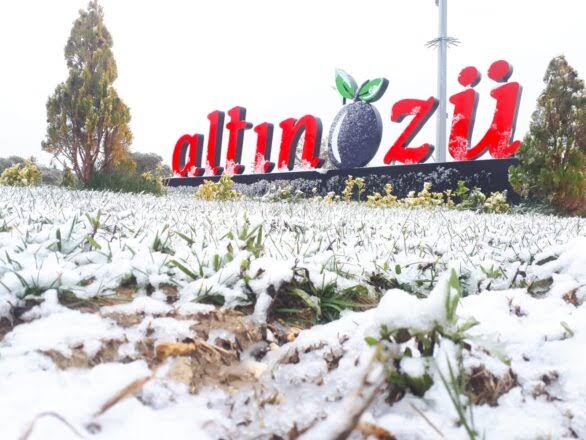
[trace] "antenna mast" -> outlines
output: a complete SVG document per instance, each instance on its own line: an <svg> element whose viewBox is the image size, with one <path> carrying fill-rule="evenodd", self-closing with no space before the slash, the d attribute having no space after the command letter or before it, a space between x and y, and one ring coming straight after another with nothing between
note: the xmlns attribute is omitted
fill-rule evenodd
<svg viewBox="0 0 586 440"><path fill-rule="evenodd" d="M437 115L437 122L436 141L434 157L436 162L446 162L447 119L447 51L449 46L458 45L460 40L447 36L447 6L448 0L434 0L439 10L439 37L428 42L426 46L430 48L434 47L438 49L438 74L437 83L439 103L439 107Z"/></svg>

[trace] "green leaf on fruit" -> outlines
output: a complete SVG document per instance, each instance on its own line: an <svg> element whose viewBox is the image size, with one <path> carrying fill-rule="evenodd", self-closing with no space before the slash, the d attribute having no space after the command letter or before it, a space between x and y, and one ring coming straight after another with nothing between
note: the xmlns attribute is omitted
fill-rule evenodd
<svg viewBox="0 0 586 440"><path fill-rule="evenodd" d="M386 90L388 86L388 80L384 78L377 78L368 81L362 85L358 93L358 99L364 102L370 103L378 100L382 97Z"/></svg>
<svg viewBox="0 0 586 440"><path fill-rule="evenodd" d="M336 69L335 75L335 79L336 87L339 92L343 98L349 99L353 99L355 97L358 87L356 82L353 77L344 71L340 69Z"/></svg>

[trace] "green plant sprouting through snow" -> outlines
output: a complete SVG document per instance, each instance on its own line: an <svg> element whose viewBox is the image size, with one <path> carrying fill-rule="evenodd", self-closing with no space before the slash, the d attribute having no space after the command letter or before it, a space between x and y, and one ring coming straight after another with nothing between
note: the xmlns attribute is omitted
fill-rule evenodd
<svg viewBox="0 0 586 440"><path fill-rule="evenodd" d="M389 288L398 287L423 298L432 290L439 275L454 261L459 265L463 294L467 295L488 288L494 289L530 285L533 291L548 280L527 279L525 268L543 248L582 232L583 223L578 220L535 216L535 224L528 225L518 216L489 215L475 220L474 213L439 210L380 210L343 203L334 205L312 200L305 205L237 201L220 203L195 201L178 193L162 198L93 192L72 192L56 188L20 189L1 187L0 223L6 238L0 257L0 290L19 298L52 288L86 297L110 294L125 283L148 289L164 284L178 286L183 301L213 299L230 307L255 305L258 297L271 296L270 307L263 311L311 322L334 319L344 308L365 309ZM536 226L545 232L540 240L529 242Z"/></svg>
<svg viewBox="0 0 586 440"><path fill-rule="evenodd" d="M219 201L198 200L188 193L173 191L162 197L40 187L28 188L0 187L0 318L17 319L25 305L53 298L62 304L58 312L77 320L80 312L62 308L80 304L99 311L106 301L129 301L118 294L122 290L132 292L132 307L145 300L169 311L165 317L144 316L145 322L163 321L169 325L185 325L174 314L199 302L243 310L250 320L263 327L285 324L308 328L294 341L269 352L266 362L275 370L262 383L293 394L297 388L314 397L294 420L312 421L307 413L336 400L341 385L346 392L366 363L360 361L374 346L386 379L384 411L433 399L449 410L440 430L452 433L455 419L471 439L483 434L487 426L472 414L487 411L478 402L493 404L504 394L511 402L533 393L538 397L547 392L531 386L531 376L521 368L525 383L518 384L509 369L525 361L516 347L521 343L526 351L580 342L584 334L579 321L583 296L579 267L564 275L560 272L577 261L567 246L586 234L584 219L533 215L482 213L440 207L428 209L425 204L387 209L354 202L329 203L318 198L296 203L242 199ZM525 321L534 324L548 304L556 305L555 318L530 329L504 349L486 334L493 324L486 314L484 304L511 328L522 332ZM270 410L237 404L246 394L240 393L221 404L244 413ZM259 435L275 428L253 422L249 431ZM86 313L82 318L94 317L97 325L114 326L108 319ZM45 325L43 318L15 326L25 332L28 325ZM116 334L140 331L142 323L127 329L114 328ZM430 190L413 198L435 200ZM494 384L486 395L474 388ZM480 368L490 363L499 377ZM306 375L327 374L308 382ZM540 373L550 365L539 365L536 369ZM571 395L567 404L576 409ZM544 333L552 343L544 345ZM172 297L161 295L172 290ZM11 350L5 343L0 349Z"/></svg>
<svg viewBox="0 0 586 440"><path fill-rule="evenodd" d="M459 366L462 360L461 352L469 347L467 331L478 324L473 318L463 320L458 316L457 309L462 296L462 290L456 271L451 269L428 297L420 301L418 308L430 318L425 322L414 319L414 327L393 326L393 320L389 318L389 324L381 324L379 337L371 336L366 337L367 344L377 347L375 358L384 365L386 379L389 384L387 402L392 403L401 399L407 391L422 398L434 383L433 377L439 378L448 393L460 420L470 438L474 439L476 435L473 424L473 417L468 417L468 411L472 412L472 407L461 402L465 386L462 385L466 379L463 367L455 371L449 358L445 358L446 375L436 362L438 346L443 341L449 341L453 347L452 356Z"/></svg>

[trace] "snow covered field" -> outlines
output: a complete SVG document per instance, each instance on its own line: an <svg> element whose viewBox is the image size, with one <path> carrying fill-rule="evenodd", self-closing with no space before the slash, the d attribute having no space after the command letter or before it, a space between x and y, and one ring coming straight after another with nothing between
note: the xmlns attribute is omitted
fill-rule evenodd
<svg viewBox="0 0 586 440"><path fill-rule="evenodd" d="M146 438L150 439L345 438L416 439L447 438L527 439L586 438L586 305L586 220L535 215L477 214L468 211L377 209L354 203L201 202L180 192L161 197L45 189L0 188L0 439Z"/></svg>

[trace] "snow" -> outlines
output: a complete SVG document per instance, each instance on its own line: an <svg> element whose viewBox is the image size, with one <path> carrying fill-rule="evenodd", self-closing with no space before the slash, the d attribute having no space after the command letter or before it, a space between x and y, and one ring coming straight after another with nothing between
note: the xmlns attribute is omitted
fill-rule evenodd
<svg viewBox="0 0 586 440"><path fill-rule="evenodd" d="M129 315L138 313L142 313L152 315L166 315L174 309L171 306L160 301L147 296L138 296L130 303L104 307L100 310L104 314L118 313L120 314Z"/></svg>
<svg viewBox="0 0 586 440"><path fill-rule="evenodd" d="M368 392L361 388L365 377L373 384L383 376L383 365L372 360L379 349L366 343L365 337L379 337L383 324L389 331L408 328L412 335L435 331L456 332L473 319L478 323L465 331L466 348L442 336L431 357L423 358L412 341L405 343L415 354L398 359L399 370L413 378L429 374L434 383L421 398L409 392L391 406L381 391L360 419L385 429L400 439L436 439L438 429L446 439L468 438L440 377L459 364L466 375L481 368L500 381L514 374L515 385L497 397L495 403L473 405L474 424L480 438L586 438L586 381L583 363L586 326L586 220L539 215L493 215L451 210L372 209L356 203L275 203L254 201L200 202L179 191L162 197L35 188L31 189L0 187L0 219L7 224L0 237L0 438L19 438L39 413L57 413L88 439L140 438L269 438L299 431L308 439L333 438ZM334 284L337 291L362 285L380 301L374 308L360 312L345 311L334 322L310 326L286 343L278 340L269 312L277 294L300 279L318 290ZM202 359L181 357L159 360L145 357L145 347L196 341L226 351L222 343L242 344L239 330L216 316L222 309L201 301L223 302L226 309L246 307L241 325L264 326L265 339L242 349L230 369L234 382L178 380L171 372ZM78 438L63 422L49 415L35 421L30 439ZM128 384L152 376L140 390L98 415L100 407ZM451 283L456 276L463 293L453 318L445 305L460 293ZM87 365L71 366L58 362L55 353L65 358L86 355ZM387 342L382 345L396 355L404 346ZM99 355L106 347L112 352L107 360ZM309 299L319 306L320 298L312 293ZM217 371L226 366L217 360ZM356 430L351 438L363 438Z"/></svg>
<svg viewBox="0 0 586 440"><path fill-rule="evenodd" d="M185 316L192 315L206 315L215 310L214 306L206 304L190 302L188 303L184 303L178 306L177 309L178 313Z"/></svg>
<svg viewBox="0 0 586 440"><path fill-rule="evenodd" d="M108 340L122 340L123 332L111 321L94 314L88 314L73 310L69 310L65 312L52 314L44 318L20 325L5 336L0 346L0 357L6 357L17 356L40 351L55 350L66 356L71 355L71 349L76 347L81 346L88 356L93 356L98 351L100 346L99 341Z"/></svg>

